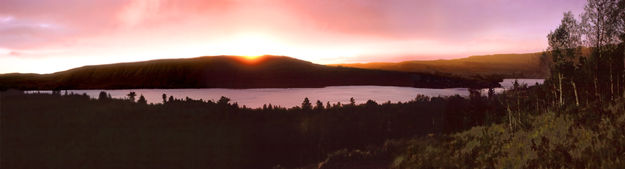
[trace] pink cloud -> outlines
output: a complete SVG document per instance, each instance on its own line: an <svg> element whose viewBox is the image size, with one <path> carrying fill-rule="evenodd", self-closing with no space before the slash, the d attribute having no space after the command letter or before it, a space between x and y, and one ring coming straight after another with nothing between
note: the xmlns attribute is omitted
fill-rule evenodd
<svg viewBox="0 0 625 169"><path fill-rule="evenodd" d="M116 14L117 19L126 26L135 26L142 24L149 26L158 26L158 24L170 24L174 22L200 16L218 15L224 12L228 12L236 2L228 0L189 0L185 1L173 0L147 0L145 1L131 1L123 5L122 10Z"/></svg>
<svg viewBox="0 0 625 169"><path fill-rule="evenodd" d="M195 46L194 51L211 51L220 39L227 41L239 34L262 34L295 48L307 51L323 51L319 55L341 54L334 56L310 56L301 58L326 63L336 60L363 61L387 61L411 59L462 57L486 52L505 53L540 51L545 47L545 35L557 25L564 11L581 12L585 0L462 0L357 0L184 0L0 0L0 48L20 52L19 58L50 56L90 57L103 60L121 55L145 59L156 50L170 51L173 57L181 57L174 54L188 52L185 46ZM338 58L350 54L349 58ZM10 54L2 53L1 58Z"/></svg>
<svg viewBox="0 0 625 169"><path fill-rule="evenodd" d="M96 1L90 2L78 0L70 0L61 2L50 0L41 0L37 1L31 0L4 0L0 6L1 15L13 18L9 21L0 23L0 42L0 46L14 48L33 48L50 43L57 43L71 38L103 32L115 26L116 21L109 17L118 10L122 2L114 0L108 1Z"/></svg>
<svg viewBox="0 0 625 169"><path fill-rule="evenodd" d="M217 23L207 30L223 27L239 27L248 23L272 25L281 24L294 28L307 27L317 32L327 32L389 38L408 39L413 38L444 39L463 41L484 35L495 29L514 29L519 26L529 24L546 25L543 18L556 19L560 17L561 10L552 10L556 8L580 8L582 0L570 1L515 1L505 0L483 1L468 1L430 0L421 1L399 0L380 1L376 0L342 1L273 0L261 1L219 0L193 0L187 1L165 0L98 0L94 1L72 0L59 1L55 0L4 0L0 10L6 15L34 25L41 24L54 24L65 28L65 38L103 34L122 28L134 27L139 28L167 26L192 19ZM45 35L55 36L56 32L43 29L34 30L31 26L19 28L20 37L32 37L35 45L43 39L53 39ZM262 18L276 8L282 8L297 20L272 20L271 15ZM252 4L258 7L248 14L240 15L240 8L246 5ZM272 9L262 9L272 5ZM29 38L24 38L23 42L28 42ZM4 35L15 32L4 32ZM253 21L260 19L266 21Z"/></svg>
<svg viewBox="0 0 625 169"><path fill-rule="evenodd" d="M520 26L527 25L539 25L544 29L550 28L552 21L560 19L562 12L568 10L579 11L583 6L585 0L564 0L544 1L536 0L526 1L504 0L471 0L467 1L445 0L422 0L418 1L404 0L390 0L386 1L372 0L348 1L321 1L291 0L286 2L289 9L311 22L321 30L365 35L369 35L403 39L418 38L455 39L462 41L487 33L493 30L506 29L515 29Z"/></svg>

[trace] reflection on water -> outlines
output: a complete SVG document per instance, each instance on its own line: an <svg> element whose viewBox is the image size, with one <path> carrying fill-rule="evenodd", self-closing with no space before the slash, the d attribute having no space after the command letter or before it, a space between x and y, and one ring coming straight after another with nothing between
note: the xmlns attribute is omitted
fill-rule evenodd
<svg viewBox="0 0 625 169"><path fill-rule="evenodd" d="M299 106L306 96L313 102L319 100L324 103L329 102L333 103L340 102L343 104L348 103L353 96L357 103L363 103L370 99L380 103L390 101L394 103L410 101L418 95L432 96L449 96L454 95L467 96L470 92L465 88L433 89L427 88L396 87L388 86L332 86L323 88L271 88L249 89L223 89L219 88L203 89L134 89L112 90L68 90L67 93L76 93L80 94L85 93L93 98L97 98L100 91L105 91L110 94L113 98L127 98L127 94L132 91L144 96L149 103L162 103L162 94L166 94L167 97L172 96L176 98L187 98L209 100L218 100L222 95L231 98L232 102L236 102L240 105L255 108L261 107L265 104L270 104L285 107ZM544 79L518 79L519 83L531 86L537 83L541 84ZM497 89L495 91L501 91L505 88L511 88L515 79L505 79L501 84L503 88ZM33 93L38 91L27 91L27 93ZM49 93L49 91L39 91Z"/></svg>

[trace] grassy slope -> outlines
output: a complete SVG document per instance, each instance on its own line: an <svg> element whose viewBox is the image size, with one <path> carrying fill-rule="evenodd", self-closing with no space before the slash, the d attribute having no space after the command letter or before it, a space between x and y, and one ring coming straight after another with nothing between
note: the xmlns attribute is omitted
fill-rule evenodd
<svg viewBox="0 0 625 169"><path fill-rule="evenodd" d="M10 74L0 75L0 89L7 88L32 89L92 89L115 88L253 88L276 87L318 87L342 85L369 85L402 86L439 88L460 87L479 87L496 86L496 83L449 76L437 75L425 73L414 73L325 66L282 56L267 56L260 58L253 63L240 58L231 56L216 56L214 57L202 57L187 59L170 59L139 62L91 66L87 66L56 73L43 75L29 74Z"/></svg>
<svg viewBox="0 0 625 169"><path fill-rule="evenodd" d="M621 99L612 104L602 107L603 114L588 109L552 111L530 117L527 124L524 128L512 130L506 123L487 126L478 126L468 130L454 134L446 135L433 135L409 139L389 140L384 146L372 148L366 150L340 151L330 154L326 160L306 168L315 168L319 166L323 168L350 168L354 166L361 166L361 168L622 168L625 164L625 110L625 100Z"/></svg>
<svg viewBox="0 0 625 169"><path fill-rule="evenodd" d="M547 77L546 71L542 71L540 64L540 59L541 53L528 53L526 54L502 54L475 56L472 56L465 58L445 60L419 61L409 61L394 63L385 62L356 64L339 64L334 66L340 66L360 68L375 69L399 71L418 72L439 72L448 73L465 76L472 76L476 74L483 75L501 74L507 77L541 78Z"/></svg>

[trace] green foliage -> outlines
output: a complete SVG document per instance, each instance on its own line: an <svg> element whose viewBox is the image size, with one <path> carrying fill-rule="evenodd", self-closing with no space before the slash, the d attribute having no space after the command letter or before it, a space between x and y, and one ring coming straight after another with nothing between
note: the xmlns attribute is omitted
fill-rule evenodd
<svg viewBox="0 0 625 169"><path fill-rule="evenodd" d="M625 99L622 99L613 104L603 107L607 113L601 116L599 122L586 124L579 123L580 118L569 114L573 112L549 112L528 117L531 128L517 130L513 130L502 124L474 127L465 131L448 135L434 135L418 137L411 139L399 139L387 141L383 146L351 151L342 150L329 155L326 160L320 163L321 166L332 165L355 166L360 163L375 161L378 168L620 168L625 165L625 129ZM591 114L595 113L590 109L574 113Z"/></svg>

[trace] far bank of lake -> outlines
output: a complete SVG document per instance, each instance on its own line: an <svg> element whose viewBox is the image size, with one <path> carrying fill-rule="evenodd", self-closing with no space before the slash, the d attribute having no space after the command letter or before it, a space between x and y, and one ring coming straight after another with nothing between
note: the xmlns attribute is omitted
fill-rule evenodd
<svg viewBox="0 0 625 169"><path fill-rule="evenodd" d="M86 94L93 98L97 98L99 93L102 91L109 93L113 98L127 98L128 92L136 92L137 96L143 95L149 103L163 103L162 95L172 96L179 99L188 97L194 99L212 100L216 101L222 96L230 98L232 102L236 102L241 106L245 105L246 107L255 108L261 107L265 104L271 104L275 106L288 107L300 106L304 98L309 98L313 103L320 99L325 105L328 101L333 104L339 102L343 104L349 103L350 98L354 98L356 103L363 103L370 99L380 103L389 101L393 103L413 100L418 95L423 95L432 97L441 96L450 96L455 95L468 96L469 92L467 88L456 88L440 89L401 87L388 86L331 86L322 88L273 88L239 89L208 88L192 89L132 89L110 90L67 90L67 93ZM526 84L530 86L543 83L544 79L505 79L500 83L502 87L494 89L498 92L511 88L516 80L521 84ZM51 93L51 91L26 91L26 93Z"/></svg>

